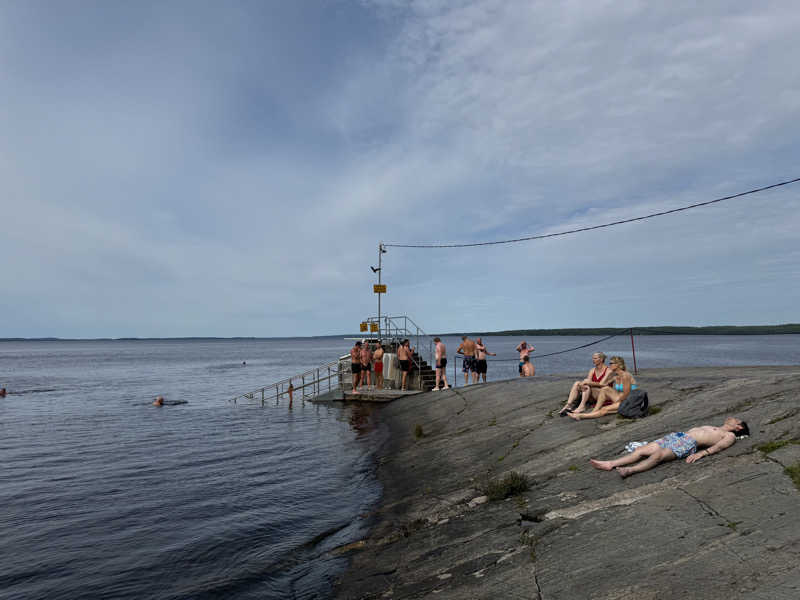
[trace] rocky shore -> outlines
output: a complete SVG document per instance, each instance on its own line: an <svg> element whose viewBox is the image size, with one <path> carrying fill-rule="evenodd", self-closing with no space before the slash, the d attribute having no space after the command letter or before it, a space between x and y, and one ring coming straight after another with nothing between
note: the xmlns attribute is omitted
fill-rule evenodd
<svg viewBox="0 0 800 600"><path fill-rule="evenodd" d="M636 377L649 395L654 414L635 422L614 416L578 422L558 416L572 381L585 375L536 377L422 394L383 407L379 418L390 426L391 437L378 456L378 474L385 491L368 538L341 550L352 558L351 567L336 587L337 599L395 598L499 598L558 599L753 598L768 600L800 599L800 367L649 369ZM691 465L677 460L622 480L616 473L596 471L588 464L589 457L612 458L621 454L627 441L654 440L663 434L701 424L721 425L727 415L748 421L752 435L720 453ZM515 471L528 479L529 489L498 500L486 499L487 485Z"/></svg>

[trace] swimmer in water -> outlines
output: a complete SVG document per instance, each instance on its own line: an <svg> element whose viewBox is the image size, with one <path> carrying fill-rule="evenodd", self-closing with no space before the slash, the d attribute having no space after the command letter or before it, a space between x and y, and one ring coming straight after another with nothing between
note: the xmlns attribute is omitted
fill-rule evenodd
<svg viewBox="0 0 800 600"><path fill-rule="evenodd" d="M6 388L2 387L4 388L0 388L0 397L6 397Z"/></svg>
<svg viewBox="0 0 800 600"><path fill-rule="evenodd" d="M160 407L164 405L164 400L163 396L158 396L152 404L155 406L159 406Z"/></svg>

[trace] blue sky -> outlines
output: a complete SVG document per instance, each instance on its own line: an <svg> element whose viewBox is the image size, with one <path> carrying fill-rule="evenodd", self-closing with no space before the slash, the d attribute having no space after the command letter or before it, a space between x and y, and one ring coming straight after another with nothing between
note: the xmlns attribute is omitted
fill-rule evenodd
<svg viewBox="0 0 800 600"><path fill-rule="evenodd" d="M0 2L0 207L2 211L0 337L292 336L350 332L377 308L372 288L378 243L487 241L559 231L673 208L800 176L800 36L800 10L795 3L645 2L418 1L90 2ZM797 323L800 292L800 184L788 187L658 219L566 237L512 245L452 250L390 249L384 256L384 313L407 314L431 332L596 326Z"/></svg>

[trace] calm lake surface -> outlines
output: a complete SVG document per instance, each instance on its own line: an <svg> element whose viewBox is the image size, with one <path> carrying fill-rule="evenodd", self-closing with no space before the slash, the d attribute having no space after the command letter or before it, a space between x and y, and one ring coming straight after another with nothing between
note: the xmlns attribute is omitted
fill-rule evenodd
<svg viewBox="0 0 800 600"><path fill-rule="evenodd" d="M347 565L329 550L364 536L369 523L362 516L379 502L381 489L375 478L372 456L386 436L378 407L295 402L291 412L286 403L231 403L227 399L345 355L353 342L339 338L253 340L59 341L0 342L0 384L11 392L0 403L0 566L0 598L328 598L332 582ZM638 368L719 365L800 365L800 335L775 336L636 336ZM597 337L531 337L537 374L574 373L589 370L592 351L621 355L632 364L630 337L617 337L583 349L547 357L541 356L593 342ZM516 338L486 336L488 349L499 354L489 364L490 381L517 376ZM461 360L452 360L460 339L446 336L450 361L448 376L462 386ZM157 394L180 404L157 408L150 404Z"/></svg>

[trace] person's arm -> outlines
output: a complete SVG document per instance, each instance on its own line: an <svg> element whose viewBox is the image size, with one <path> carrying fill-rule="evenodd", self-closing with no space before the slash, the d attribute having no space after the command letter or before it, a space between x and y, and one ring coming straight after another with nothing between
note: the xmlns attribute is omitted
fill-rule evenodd
<svg viewBox="0 0 800 600"><path fill-rule="evenodd" d="M690 464L711 455L721 451L731 446L735 441L735 435L731 432L726 432L723 438L718 442L710 447L695 453L686 458L686 462Z"/></svg>
<svg viewBox="0 0 800 600"><path fill-rule="evenodd" d="M462 349L463 351L463 342L458 348L456 351L456 354L463 354Z"/></svg>

